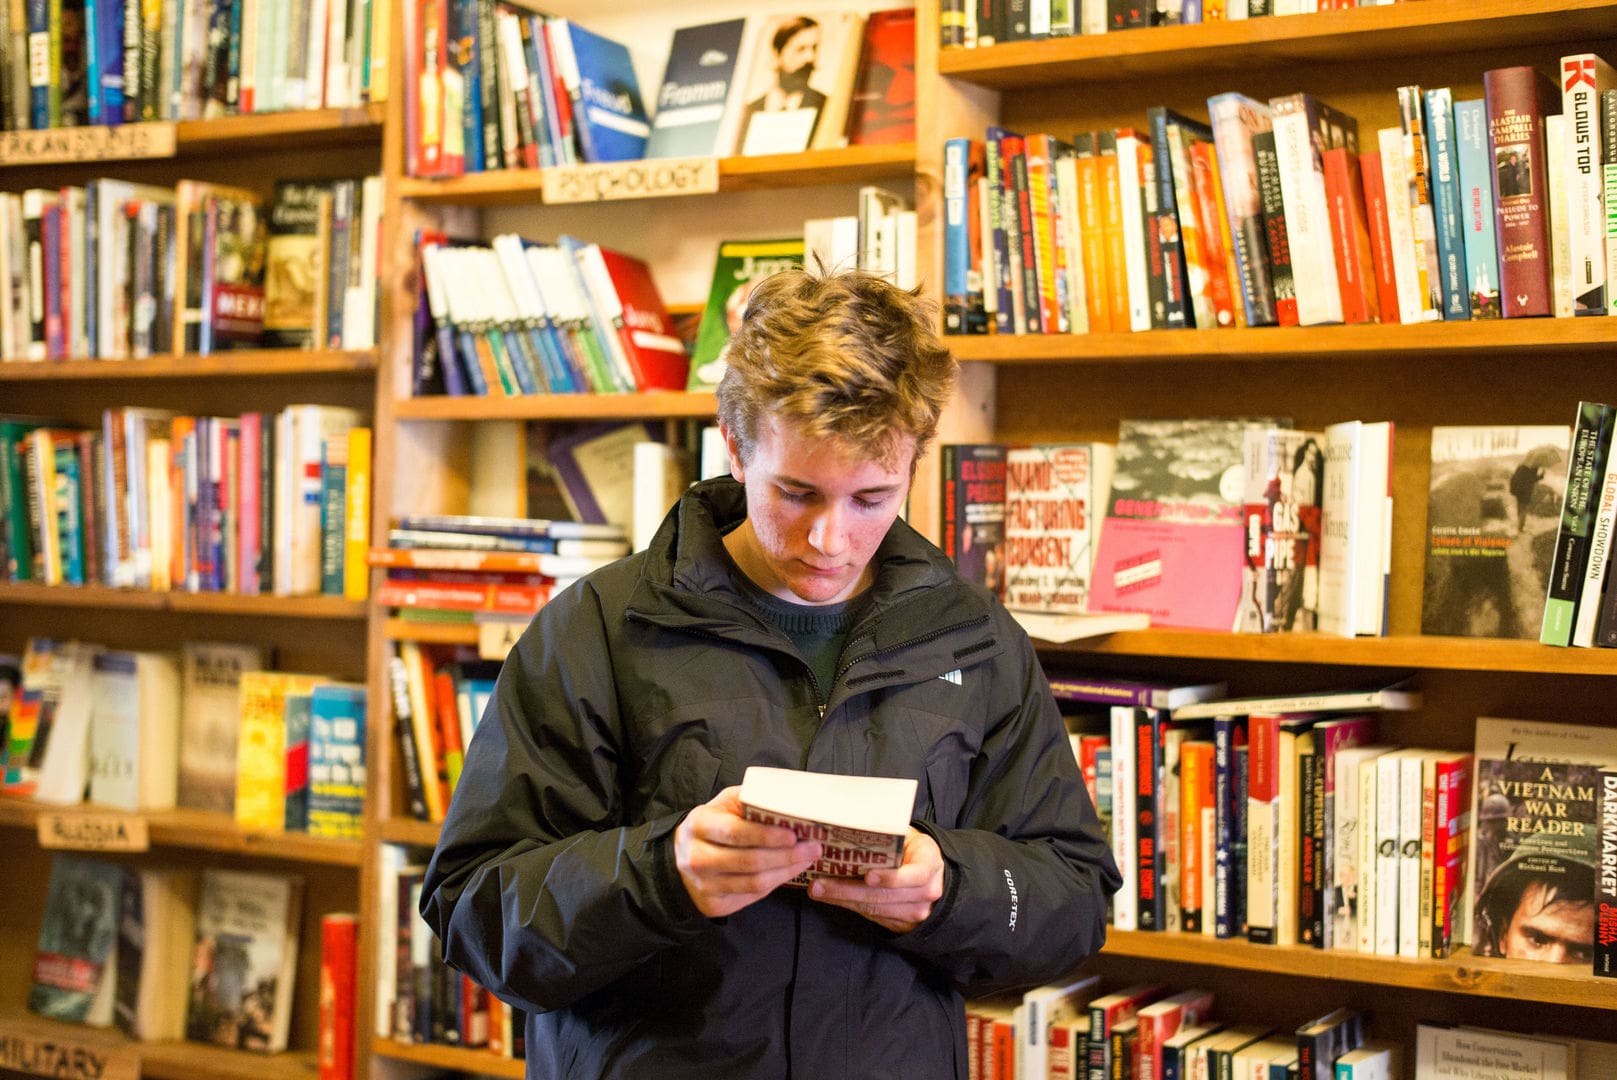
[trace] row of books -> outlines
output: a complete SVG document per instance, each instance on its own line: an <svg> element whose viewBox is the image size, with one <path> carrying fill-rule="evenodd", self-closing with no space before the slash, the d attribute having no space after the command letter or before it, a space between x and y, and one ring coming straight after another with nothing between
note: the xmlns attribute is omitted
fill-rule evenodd
<svg viewBox="0 0 1617 1080"><path fill-rule="evenodd" d="M956 333L1079 333L1169 328L1424 321L1607 313L1617 276L1606 255L1617 239L1604 214L1604 169L1617 176L1617 135L1600 135L1602 110L1617 133L1617 74L1593 53L1562 58L1563 92L1530 66L1486 71L1483 99L1455 101L1449 89L1398 88L1401 126L1377 131L1375 146L1361 145L1357 120L1306 92L1261 101L1233 92L1208 99L1210 125L1159 106L1149 110L1149 128L1077 133L1071 141L990 128L986 140L953 139L946 144L945 237L946 329Z"/></svg>
<svg viewBox="0 0 1617 1080"><path fill-rule="evenodd" d="M760 15L676 29L652 119L627 46L568 20L486 0L412 0L406 4L406 172L413 176L451 176L504 168L534 168L590 162L797 152L807 149L913 140L915 10Z"/></svg>
<svg viewBox="0 0 1617 1080"><path fill-rule="evenodd" d="M940 43L943 48L987 47L997 43L1105 33L1153 26L1193 24L1308 13L1390 3L1396 0L1147 0L1137 3L1118 0L1023 0L1019 3L996 3L991 0L943 0L940 18Z"/></svg>
<svg viewBox="0 0 1617 1080"><path fill-rule="evenodd" d="M1419 710L1422 696L1406 687L1227 700L1223 684L1175 684L1114 677L1056 676L1050 686L1067 715L1073 748L1126 880L1113 902L1112 923L1120 929L1164 930L1411 958L1443 958L1455 945L1470 943L1474 954L1592 964L1598 974L1617 974L1617 954L1595 936L1597 823L1617 811L1617 741L1601 727L1482 717L1475 724L1474 750L1457 752L1378 743L1375 709ZM1553 877L1570 912L1554 941L1507 933L1516 905L1534 874Z"/></svg>
<svg viewBox="0 0 1617 1080"><path fill-rule="evenodd" d="M0 360L35 361L75 358L122 359L267 347L365 349L375 345L382 178L278 182L269 206L257 191L185 179L172 188L105 178L78 186L0 194L0 283L6 288L0 307Z"/></svg>
<svg viewBox="0 0 1617 1080"><path fill-rule="evenodd" d="M287 1049L300 938L304 881L295 875L215 869L202 870L128 865L59 854L52 860L28 1001L29 1010L51 1019L119 1029L132 1038L145 1041L184 1039L269 1054ZM353 915L334 914L322 918L322 972L331 971L334 993L345 987L351 1018L357 921ZM330 1073L322 1062L320 1080L335 1080L351 1072Z"/></svg>
<svg viewBox="0 0 1617 1080"><path fill-rule="evenodd" d="M54 585L101 585L162 591L225 592L241 595L334 595L362 601L368 593L370 431L352 408L295 404L275 414L247 413L239 417L191 417L153 408L129 406L105 410L100 429L80 429L41 417L0 416L0 549L6 580Z"/></svg>
<svg viewBox="0 0 1617 1080"><path fill-rule="evenodd" d="M5 47L0 49L0 127L18 131L148 121L176 121L288 110L347 107L386 100L390 0L315 0L294 6L249 0L95 0L75 5L56 2L12 6L9 22L0 18Z"/></svg>
<svg viewBox="0 0 1617 1080"><path fill-rule="evenodd" d="M0 684L14 679L0 747L0 794L60 805L88 802L127 811L161 810L179 806L231 815L245 827L275 832L294 831L334 838L358 838L361 829L365 783L366 690L361 686L316 676L263 670L263 654L252 646L189 642L179 654L111 649L84 642L32 638L20 661L0 657Z"/></svg>
<svg viewBox="0 0 1617 1080"><path fill-rule="evenodd" d="M496 1058L524 1059L526 1014L495 997L468 977L444 964L441 943L419 913L425 866L403 847L389 845L382 847L379 909L382 913L377 944L375 1035L407 1043L443 1045L485 1051Z"/></svg>

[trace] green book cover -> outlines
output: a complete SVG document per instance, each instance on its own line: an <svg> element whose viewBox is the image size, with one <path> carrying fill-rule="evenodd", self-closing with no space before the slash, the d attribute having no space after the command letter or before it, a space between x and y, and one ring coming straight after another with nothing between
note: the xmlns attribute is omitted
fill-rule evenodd
<svg viewBox="0 0 1617 1080"><path fill-rule="evenodd" d="M715 389L723 373L721 354L731 334L739 324L752 290L765 276L803 265L805 248L802 238L762 241L724 241L720 243L710 291L698 331L687 390L710 391Z"/></svg>

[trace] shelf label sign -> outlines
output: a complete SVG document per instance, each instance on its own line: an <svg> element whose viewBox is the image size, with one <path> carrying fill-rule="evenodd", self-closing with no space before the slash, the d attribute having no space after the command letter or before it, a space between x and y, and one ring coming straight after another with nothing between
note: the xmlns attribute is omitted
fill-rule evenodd
<svg viewBox="0 0 1617 1080"><path fill-rule="evenodd" d="M71 811L43 813L38 820L38 843L44 849L115 852L144 852L150 849L148 824L144 818L112 812L96 813Z"/></svg>
<svg viewBox="0 0 1617 1080"><path fill-rule="evenodd" d="M170 158L176 154L176 125L172 122L147 122L112 127L90 126L0 133L0 165L19 166L111 160Z"/></svg>
<svg viewBox="0 0 1617 1080"><path fill-rule="evenodd" d="M55 1080L139 1080L140 1064L134 1047L75 1036L45 1035L19 1024L0 1024L0 1079L46 1077Z"/></svg>
<svg viewBox="0 0 1617 1080"><path fill-rule="evenodd" d="M528 623L503 620L493 620L479 624L478 654L482 659L503 661L526 629Z"/></svg>
<svg viewBox="0 0 1617 1080"><path fill-rule="evenodd" d="M561 166L542 169L542 198L545 203L576 203L710 193L718 191L718 165L716 157L675 159L658 159Z"/></svg>

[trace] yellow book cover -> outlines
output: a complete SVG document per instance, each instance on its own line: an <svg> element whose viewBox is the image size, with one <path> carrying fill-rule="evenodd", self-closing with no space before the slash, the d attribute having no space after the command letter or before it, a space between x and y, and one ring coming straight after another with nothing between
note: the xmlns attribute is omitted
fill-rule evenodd
<svg viewBox="0 0 1617 1080"><path fill-rule="evenodd" d="M321 679L317 676L277 672L254 671L242 673L240 685L240 722L237 751L237 779L235 819L242 826L276 832L284 831L286 770L284 704L288 693L308 693Z"/></svg>
<svg viewBox="0 0 1617 1080"><path fill-rule="evenodd" d="M351 600L364 601L368 596L369 570L368 563L372 432L369 428L355 427L348 431L348 461L346 477L346 519L344 539L344 596Z"/></svg>

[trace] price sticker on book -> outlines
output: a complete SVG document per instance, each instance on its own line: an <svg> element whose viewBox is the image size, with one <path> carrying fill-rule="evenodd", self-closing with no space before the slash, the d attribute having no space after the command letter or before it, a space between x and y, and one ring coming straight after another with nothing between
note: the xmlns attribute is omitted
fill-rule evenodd
<svg viewBox="0 0 1617 1080"><path fill-rule="evenodd" d="M699 158L642 160L552 167L542 170L542 198L545 203L576 203L711 193L719 190L717 158Z"/></svg>
<svg viewBox="0 0 1617 1080"><path fill-rule="evenodd" d="M8 165L26 165L164 158L173 158L176 152L176 125L171 122L148 122L113 127L91 126L0 133L0 163Z"/></svg>
<svg viewBox="0 0 1617 1080"><path fill-rule="evenodd" d="M0 1022L0 1077L48 1077L60 1080L140 1080L140 1061L135 1047L113 1036L99 1034L87 1029L57 1029L46 1035L27 1023Z"/></svg>
<svg viewBox="0 0 1617 1080"><path fill-rule="evenodd" d="M147 821L142 817L113 812L95 813L73 811L44 813L38 820L38 841L42 849L115 852L146 852L150 847Z"/></svg>

